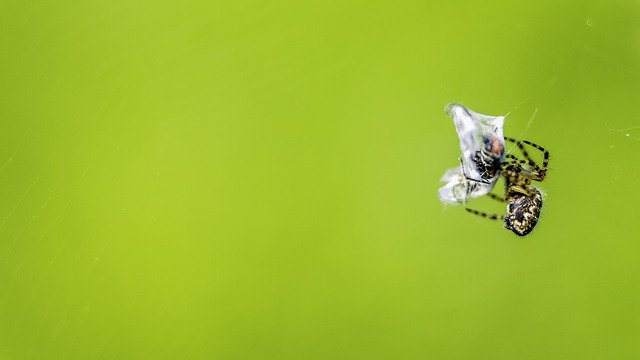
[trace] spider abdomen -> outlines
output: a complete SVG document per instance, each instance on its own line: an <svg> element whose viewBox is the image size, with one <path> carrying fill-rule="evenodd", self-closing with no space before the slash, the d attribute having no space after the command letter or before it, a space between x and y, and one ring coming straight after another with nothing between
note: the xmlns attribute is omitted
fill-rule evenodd
<svg viewBox="0 0 640 360"><path fill-rule="evenodd" d="M542 206L542 196L540 192L533 187L530 187L531 192L530 196L520 193L509 193L507 199L508 204L507 209L507 213L504 219L504 224L505 228L510 230L520 236L524 236L530 233L537 223Z"/></svg>

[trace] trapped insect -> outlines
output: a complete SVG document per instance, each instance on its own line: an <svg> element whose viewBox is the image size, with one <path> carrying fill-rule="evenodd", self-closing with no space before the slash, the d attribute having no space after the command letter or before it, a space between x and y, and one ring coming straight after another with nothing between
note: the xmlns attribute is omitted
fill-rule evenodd
<svg viewBox="0 0 640 360"><path fill-rule="evenodd" d="M446 184L438 190L439 199L444 203L466 203L469 198L478 197L489 193L493 188L499 176L500 165L504 159L505 151L505 141L503 135L504 116L485 115L474 112L459 104L449 104L445 109L445 113L452 118L458 135L461 154L459 167L448 169L440 180Z"/></svg>
<svg viewBox="0 0 640 360"><path fill-rule="evenodd" d="M510 138L504 138L508 141L515 143L522 153L524 159L520 159L509 153L499 167L505 182L505 194L503 198L493 194L487 194L492 198L507 203L506 215L491 214L472 209L466 208L468 212L495 220L503 220L505 228L513 231L516 235L524 236L530 233L538 222L543 203L542 195L538 189L531 185L532 181L542 182L546 178L549 160L549 152L542 147L529 141ZM524 143L540 151L543 155L542 167L530 158L525 148Z"/></svg>

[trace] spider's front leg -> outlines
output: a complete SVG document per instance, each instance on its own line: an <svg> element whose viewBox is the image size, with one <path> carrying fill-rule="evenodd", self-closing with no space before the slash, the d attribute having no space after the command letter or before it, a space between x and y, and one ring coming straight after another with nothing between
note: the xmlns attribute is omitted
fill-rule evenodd
<svg viewBox="0 0 640 360"><path fill-rule="evenodd" d="M541 179L545 178L548 166L550 155L549 151L542 147L536 144L526 140L521 141L510 137L505 137L505 140L516 144L516 145L522 153L525 158L527 163L540 175ZM543 161L542 166L538 166L536 162L531 159L523 144L526 144L540 151L543 155Z"/></svg>

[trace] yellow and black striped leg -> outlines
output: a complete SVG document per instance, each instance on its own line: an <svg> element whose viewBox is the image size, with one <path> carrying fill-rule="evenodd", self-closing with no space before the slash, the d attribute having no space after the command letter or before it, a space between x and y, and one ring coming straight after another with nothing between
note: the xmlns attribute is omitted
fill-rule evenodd
<svg viewBox="0 0 640 360"><path fill-rule="evenodd" d="M475 215L482 216L480 217L488 218L494 220L502 220L504 219L504 215L500 215L483 212L476 210L468 208L465 208L465 210Z"/></svg>
<svg viewBox="0 0 640 360"><path fill-rule="evenodd" d="M526 140L522 140L522 142L531 146L543 153L543 162L541 168L537 169L542 178L544 178L545 177L548 166L550 155L549 151L548 151L544 148L536 144Z"/></svg>
<svg viewBox="0 0 640 360"><path fill-rule="evenodd" d="M527 160L520 159L515 156L516 155L511 154L507 154L506 157L507 160L504 161L504 164L507 165L513 165L517 166L525 164L529 163L528 162Z"/></svg>
<svg viewBox="0 0 640 360"><path fill-rule="evenodd" d="M536 144L526 140L521 141L510 137L505 137L505 140L509 141L515 144L520 150L530 166L544 178L546 174L547 169L549 161L550 154L547 150L540 146ZM543 161L542 167L538 166L530 157L523 144L529 145L543 153L544 160Z"/></svg>
<svg viewBox="0 0 640 360"><path fill-rule="evenodd" d="M502 202L506 202L506 200L502 197L499 196L492 193L488 193L487 196L497 201Z"/></svg>

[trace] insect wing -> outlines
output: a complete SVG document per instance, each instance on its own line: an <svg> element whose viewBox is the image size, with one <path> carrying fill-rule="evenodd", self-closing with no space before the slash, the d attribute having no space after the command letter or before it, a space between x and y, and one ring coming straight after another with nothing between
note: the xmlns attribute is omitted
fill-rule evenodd
<svg viewBox="0 0 640 360"><path fill-rule="evenodd" d="M440 181L446 184L438 190L438 195L441 202L455 204L462 203L466 203L470 197L475 197L490 192L494 184L472 181L468 180L464 175L460 167L447 170Z"/></svg>

